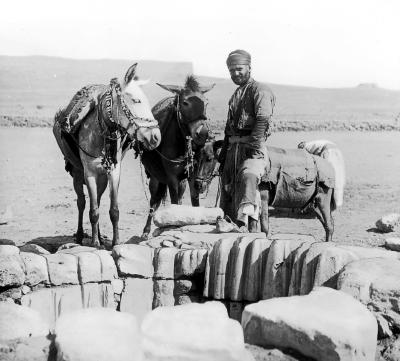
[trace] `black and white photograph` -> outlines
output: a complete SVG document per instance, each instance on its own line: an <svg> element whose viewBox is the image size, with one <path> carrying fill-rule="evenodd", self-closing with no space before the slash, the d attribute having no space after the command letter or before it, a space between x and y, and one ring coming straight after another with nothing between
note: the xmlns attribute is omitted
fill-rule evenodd
<svg viewBox="0 0 400 361"><path fill-rule="evenodd" d="M400 361L400 3L396 0L233 0L227 1L141 0L15 0L2 3L0 17L0 361Z"/></svg>

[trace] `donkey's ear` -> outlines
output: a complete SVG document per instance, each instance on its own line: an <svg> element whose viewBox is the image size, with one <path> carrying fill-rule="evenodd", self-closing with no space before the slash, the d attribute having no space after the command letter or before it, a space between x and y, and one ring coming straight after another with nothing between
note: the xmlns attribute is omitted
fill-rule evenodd
<svg viewBox="0 0 400 361"><path fill-rule="evenodd" d="M131 66L130 66L125 75L124 80L125 85L129 84L130 83L133 78L134 80L137 64L139 63L135 63Z"/></svg>
<svg viewBox="0 0 400 361"><path fill-rule="evenodd" d="M174 85L165 85L157 83L155 84L159 85L162 88L173 93L178 94L183 90L183 88L182 86Z"/></svg>
<svg viewBox="0 0 400 361"><path fill-rule="evenodd" d="M217 85L214 83L214 84L207 86L203 86L199 87L201 93L203 93L203 94L209 91L215 87L213 86Z"/></svg>

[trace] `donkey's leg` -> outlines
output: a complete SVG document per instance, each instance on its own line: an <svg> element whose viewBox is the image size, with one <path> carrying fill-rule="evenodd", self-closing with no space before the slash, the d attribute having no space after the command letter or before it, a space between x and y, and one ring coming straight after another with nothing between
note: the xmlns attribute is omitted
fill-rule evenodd
<svg viewBox="0 0 400 361"><path fill-rule="evenodd" d="M85 173L85 182L87 186L90 201L90 205L89 218L91 223L92 231L92 246L96 247L100 246L98 230L99 210L97 200L97 187L96 176Z"/></svg>
<svg viewBox="0 0 400 361"><path fill-rule="evenodd" d="M181 181L178 184L178 192L177 197L178 195L178 204L182 204L182 199L186 189L186 179Z"/></svg>
<svg viewBox="0 0 400 361"><path fill-rule="evenodd" d="M195 181L194 177L190 177L192 178L188 178L188 182L190 191L191 202L192 206L197 207L199 206L199 192L196 188L195 185Z"/></svg>
<svg viewBox="0 0 400 361"><path fill-rule="evenodd" d="M108 179L110 187L110 208L109 213L113 228L113 237L112 246L116 245L120 243L118 226L119 220L118 195L118 192L120 180L120 169L121 171L120 163L117 163L111 173L109 174Z"/></svg>
<svg viewBox="0 0 400 361"><path fill-rule="evenodd" d="M326 235L326 242L332 241L333 234L334 230L334 223L331 211L331 199L333 195L332 193L333 191L331 188L325 189L319 187L319 192L315 199L316 208L316 212L317 216L323 225Z"/></svg>
<svg viewBox="0 0 400 361"><path fill-rule="evenodd" d="M169 179L168 183L168 187L170 195L171 203L174 204L181 204L181 201L180 194L182 191L182 189L180 189L180 183L176 177Z"/></svg>
<svg viewBox="0 0 400 361"><path fill-rule="evenodd" d="M268 237L269 229L269 215L268 211L269 203L269 193L267 189L260 189L261 201L261 216L260 214L261 231L264 232Z"/></svg>
<svg viewBox="0 0 400 361"><path fill-rule="evenodd" d="M73 176L73 186L77 196L78 219L78 225L75 237L77 243L82 244L82 240L84 236L83 225L83 217L84 211L86 204L85 196L83 186L84 188L84 178L83 173L78 171L75 168L72 172Z"/></svg>
<svg viewBox="0 0 400 361"><path fill-rule="evenodd" d="M97 200L98 206L100 209L101 198L106 188L108 183L108 179L106 175L100 175L97 180ZM98 235L100 243L103 243L100 231L99 221L98 223Z"/></svg>
<svg viewBox="0 0 400 361"><path fill-rule="evenodd" d="M149 183L149 188L151 196L150 203L150 209L148 217L142 234L142 238L147 239L150 233L151 229L151 223L155 212L159 207L163 198L164 198L166 194L167 188L166 184L161 183L153 177L151 177Z"/></svg>

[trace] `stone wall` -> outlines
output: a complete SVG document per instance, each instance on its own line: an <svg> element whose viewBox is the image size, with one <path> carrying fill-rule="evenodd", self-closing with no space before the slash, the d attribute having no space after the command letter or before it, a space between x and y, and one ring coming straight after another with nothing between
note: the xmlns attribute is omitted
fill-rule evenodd
<svg viewBox="0 0 400 361"><path fill-rule="evenodd" d="M7 245L0 246L0 283L2 299L10 298L15 302L39 311L43 318L52 325L62 313L83 308L106 307L134 314L140 322L146 313L157 307L179 305L195 302L201 303L207 300L219 300L225 304L231 317L240 321L243 308L250 303L272 298L307 294L317 286L337 287L337 279L344 266L353 261L377 257L391 259L399 259L399 253L380 249L340 245L336 243L318 242L311 236L291 234L276 234L267 239L264 234L244 234L232 233L216 234L212 226L194 226L157 232L158 236L140 244L125 244L114 247L111 252L82 246L62 247L54 254L47 253L38 246L18 247Z"/></svg>
<svg viewBox="0 0 400 361"><path fill-rule="evenodd" d="M31 244L19 248L11 245L0 245L0 300L22 305L38 313L52 330L61 316L87 308L107 308L134 315L139 324L154 309L164 306L174 306L216 300L224 304L230 317L243 322L242 314L245 307L262 300L276 300L281 297L288 299L292 296L305 296L321 287L341 290L367 306L376 319L380 337L391 337L399 332L400 310L393 302L400 302L398 297L400 286L395 281L398 275L387 276L391 269L400 269L399 253L382 249L343 245L331 242L318 242L310 235L286 234L276 234L266 238L264 234L216 233L214 226L206 225L157 230L156 236L144 242L115 246L112 251L103 250L71 244L59 247L55 253L51 253L40 246ZM380 269L386 280L393 279L393 283L378 287L374 277L369 276L369 269ZM367 289L378 290L370 294ZM386 263L394 266L386 269Z"/></svg>

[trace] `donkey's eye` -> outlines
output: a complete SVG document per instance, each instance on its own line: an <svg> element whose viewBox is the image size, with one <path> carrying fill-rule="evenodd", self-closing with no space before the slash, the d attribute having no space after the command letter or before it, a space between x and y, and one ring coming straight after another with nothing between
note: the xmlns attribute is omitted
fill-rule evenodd
<svg viewBox="0 0 400 361"><path fill-rule="evenodd" d="M189 106L189 102L185 100L183 102L184 107L185 106Z"/></svg>
<svg viewBox="0 0 400 361"><path fill-rule="evenodd" d="M136 98L132 99L135 104L137 104L141 103L141 100L139 99L134 99Z"/></svg>

